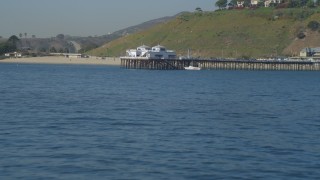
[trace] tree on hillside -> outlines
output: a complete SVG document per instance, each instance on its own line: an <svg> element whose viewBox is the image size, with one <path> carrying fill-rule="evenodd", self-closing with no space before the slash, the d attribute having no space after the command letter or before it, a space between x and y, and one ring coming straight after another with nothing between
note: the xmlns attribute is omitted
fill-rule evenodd
<svg viewBox="0 0 320 180"><path fill-rule="evenodd" d="M320 23L316 21L310 21L308 24L308 28L309 28L314 31L318 30L320 27Z"/></svg>
<svg viewBox="0 0 320 180"><path fill-rule="evenodd" d="M316 0L315 4L318 6L320 6L320 0Z"/></svg>
<svg viewBox="0 0 320 180"><path fill-rule="evenodd" d="M249 7L251 4L251 0L244 0L244 5L245 7Z"/></svg>
<svg viewBox="0 0 320 180"><path fill-rule="evenodd" d="M4 54L4 53L16 51L17 47L17 43L19 42L19 38L18 37L14 35L15 36L11 36L7 41L8 42L2 43L0 45L0 54Z"/></svg>
<svg viewBox="0 0 320 180"><path fill-rule="evenodd" d="M288 3L288 7L293 8L299 7L299 3L300 4L298 0L289 0Z"/></svg>
<svg viewBox="0 0 320 180"><path fill-rule="evenodd" d="M59 34L55 37L58 38L56 39L63 40L65 36L63 35L65 34Z"/></svg>
<svg viewBox="0 0 320 180"><path fill-rule="evenodd" d="M288 0L288 4L290 8L304 7L307 6L309 7L313 5L314 4L314 0Z"/></svg>
<svg viewBox="0 0 320 180"><path fill-rule="evenodd" d="M237 4L237 1L239 0L231 0L230 3L231 4L234 6L238 5Z"/></svg>
<svg viewBox="0 0 320 180"><path fill-rule="evenodd" d="M48 50L52 53L57 53L57 51L55 47L52 47Z"/></svg>
<svg viewBox="0 0 320 180"><path fill-rule="evenodd" d="M307 7L311 8L315 7L315 4L313 0L308 0L306 4Z"/></svg>
<svg viewBox="0 0 320 180"><path fill-rule="evenodd" d="M221 9L226 8L228 1L229 0L218 0L215 4L216 7L220 7L218 8Z"/></svg>
<svg viewBox="0 0 320 180"><path fill-rule="evenodd" d="M58 52L61 53L65 52L64 51L63 48L60 48Z"/></svg>
<svg viewBox="0 0 320 180"><path fill-rule="evenodd" d="M264 1L258 1L258 2L257 6L260 7L264 7L265 6Z"/></svg>
<svg viewBox="0 0 320 180"><path fill-rule="evenodd" d="M202 9L199 7L198 7L194 10L197 12L202 12Z"/></svg>
<svg viewBox="0 0 320 180"><path fill-rule="evenodd" d="M7 48L6 47L6 43L0 43L0 55L1 55L7 52L6 50Z"/></svg>
<svg viewBox="0 0 320 180"><path fill-rule="evenodd" d="M16 36L14 35L10 37L7 42L13 44L17 45L16 44L21 40Z"/></svg>
<svg viewBox="0 0 320 180"><path fill-rule="evenodd" d="M70 52L69 48L65 47L67 48L64 48L64 53L70 53Z"/></svg>

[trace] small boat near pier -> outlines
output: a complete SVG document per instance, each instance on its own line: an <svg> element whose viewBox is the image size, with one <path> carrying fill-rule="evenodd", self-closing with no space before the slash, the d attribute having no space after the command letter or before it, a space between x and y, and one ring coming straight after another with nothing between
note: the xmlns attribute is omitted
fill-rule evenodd
<svg viewBox="0 0 320 180"><path fill-rule="evenodd" d="M184 67L185 70L201 70L201 68L199 67L191 66L187 66L189 67Z"/></svg>

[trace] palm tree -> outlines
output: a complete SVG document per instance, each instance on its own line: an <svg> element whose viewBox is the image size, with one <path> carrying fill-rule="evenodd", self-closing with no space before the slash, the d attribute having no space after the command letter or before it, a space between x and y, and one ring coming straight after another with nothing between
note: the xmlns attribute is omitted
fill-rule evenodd
<svg viewBox="0 0 320 180"><path fill-rule="evenodd" d="M25 31L24 35L26 39L27 36L27 33Z"/></svg>

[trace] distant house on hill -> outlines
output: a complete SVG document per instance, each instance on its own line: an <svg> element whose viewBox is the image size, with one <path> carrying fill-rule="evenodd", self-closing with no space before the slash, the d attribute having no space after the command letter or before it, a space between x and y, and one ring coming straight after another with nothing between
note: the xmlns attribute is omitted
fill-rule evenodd
<svg viewBox="0 0 320 180"><path fill-rule="evenodd" d="M237 7L241 8L244 7L244 1L237 1Z"/></svg>
<svg viewBox="0 0 320 180"><path fill-rule="evenodd" d="M278 4L282 3L282 0L265 0L264 3L265 7L268 7L272 4Z"/></svg>
<svg viewBox="0 0 320 180"><path fill-rule="evenodd" d="M253 6L257 6L260 1L261 0L251 0L251 5Z"/></svg>
<svg viewBox="0 0 320 180"><path fill-rule="evenodd" d="M259 3L263 3L265 7L270 7L271 4L278 4L282 3L283 0L251 0L250 5L253 6L258 6ZM244 7L244 1L242 0L238 0L237 3L237 7Z"/></svg>
<svg viewBox="0 0 320 180"><path fill-rule="evenodd" d="M315 47L317 48L305 48L300 51L300 57L320 57L320 47Z"/></svg>

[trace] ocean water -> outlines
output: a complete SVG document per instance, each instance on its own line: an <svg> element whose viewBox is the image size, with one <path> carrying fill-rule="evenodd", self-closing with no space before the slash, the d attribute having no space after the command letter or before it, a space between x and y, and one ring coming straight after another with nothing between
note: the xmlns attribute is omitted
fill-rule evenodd
<svg viewBox="0 0 320 180"><path fill-rule="evenodd" d="M130 70L110 66L0 64L0 179L168 179L320 179L320 72L260 71L164 71Z"/></svg>

